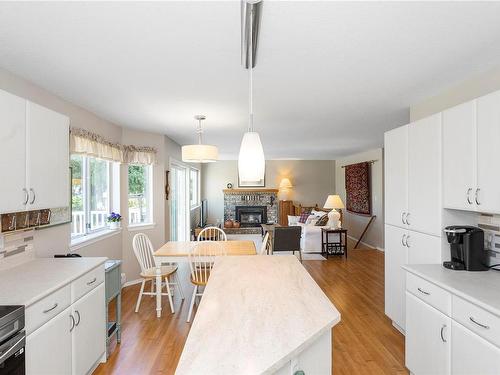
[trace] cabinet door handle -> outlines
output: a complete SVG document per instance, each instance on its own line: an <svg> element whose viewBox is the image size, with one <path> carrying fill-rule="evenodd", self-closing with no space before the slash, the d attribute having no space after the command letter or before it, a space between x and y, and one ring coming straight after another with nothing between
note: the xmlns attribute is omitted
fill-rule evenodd
<svg viewBox="0 0 500 375"><path fill-rule="evenodd" d="M475 324L485 329L490 329L490 327L486 325L482 324L477 321L471 316L469 317L470 321L471 321Z"/></svg>
<svg viewBox="0 0 500 375"><path fill-rule="evenodd" d="M405 245L407 248L411 248L410 247L409 241L410 235L407 235L405 243Z"/></svg>
<svg viewBox="0 0 500 375"><path fill-rule="evenodd" d="M470 205L471 204L473 203L470 198L470 193L471 193L473 189L471 188L470 187L467 191L466 198L467 196L467 201Z"/></svg>
<svg viewBox="0 0 500 375"><path fill-rule="evenodd" d="M75 326L78 326L81 320L81 318L80 314L78 310L75 310L75 314L76 314L78 319L75 323Z"/></svg>
<svg viewBox="0 0 500 375"><path fill-rule="evenodd" d="M23 205L27 205L27 204L29 200L29 194L27 189L25 188L23 188L23 191L25 195L25 199L23 203Z"/></svg>
<svg viewBox="0 0 500 375"><path fill-rule="evenodd" d="M402 212L401 216L401 220L403 224L406 224L405 219L406 212Z"/></svg>
<svg viewBox="0 0 500 375"><path fill-rule="evenodd" d="M75 327L75 320L72 314L68 315L70 316L71 323L70 332L72 332Z"/></svg>
<svg viewBox="0 0 500 375"><path fill-rule="evenodd" d="M33 196L30 202L30 204L34 204L34 203L36 199L36 194L33 188L30 188L30 193L33 193Z"/></svg>
<svg viewBox="0 0 500 375"><path fill-rule="evenodd" d="M58 303L55 303L54 306L48 309L43 311L43 313L47 313L51 311L52 311L58 307Z"/></svg>
<svg viewBox="0 0 500 375"><path fill-rule="evenodd" d="M430 293L424 290L419 287L418 288L417 287L418 291L425 295L430 295Z"/></svg>
<svg viewBox="0 0 500 375"><path fill-rule="evenodd" d="M441 328L440 334L441 336L442 341L446 343L447 341L446 339L445 341L444 334L444 330L447 326L444 324Z"/></svg>
<svg viewBox="0 0 500 375"><path fill-rule="evenodd" d="M480 189L481 188L477 188L475 192L475 201L477 205L478 205L482 204L479 202L478 196Z"/></svg>
<svg viewBox="0 0 500 375"><path fill-rule="evenodd" d="M408 219L410 215L410 213L407 213L406 216L405 220L407 225L410 225L410 223Z"/></svg>
<svg viewBox="0 0 500 375"><path fill-rule="evenodd" d="M403 234L401 241L402 245L405 246L406 246L405 242L406 234Z"/></svg>
<svg viewBox="0 0 500 375"><path fill-rule="evenodd" d="M87 285L91 285L96 282L96 281L97 280L95 276L94 279L88 282L87 281Z"/></svg>

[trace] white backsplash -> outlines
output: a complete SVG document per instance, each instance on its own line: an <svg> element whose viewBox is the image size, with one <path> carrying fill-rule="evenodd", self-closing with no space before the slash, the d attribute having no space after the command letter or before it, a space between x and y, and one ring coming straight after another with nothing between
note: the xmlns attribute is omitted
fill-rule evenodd
<svg viewBox="0 0 500 375"><path fill-rule="evenodd" d="M5 234L0 234L0 271L18 265L34 258L35 257L33 241L35 229Z"/></svg>
<svg viewBox="0 0 500 375"><path fill-rule="evenodd" d="M477 225L484 231L485 245L485 249L490 251L491 259L490 261L496 263L500 263L500 215L493 215L479 214L478 217L478 221Z"/></svg>

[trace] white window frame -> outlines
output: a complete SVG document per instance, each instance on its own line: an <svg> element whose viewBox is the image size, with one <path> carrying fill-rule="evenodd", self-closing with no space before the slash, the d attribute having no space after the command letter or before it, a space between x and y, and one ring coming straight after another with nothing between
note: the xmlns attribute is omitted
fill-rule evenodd
<svg viewBox="0 0 500 375"><path fill-rule="evenodd" d="M91 229L90 200L88 195L87 195L90 190L90 178L89 174L90 166L89 159L92 158L107 162L108 186L108 199L107 216L111 210L113 199L113 193L114 189L113 182L113 163L107 160L85 155L78 155L82 157L82 194L84 202L83 206L83 210L85 214L84 233L75 235L71 234L71 243L80 242L88 236L93 238L103 231L109 231L109 224L106 222L105 226L93 230Z"/></svg>
<svg viewBox="0 0 500 375"><path fill-rule="evenodd" d="M127 180L127 217L128 228L135 228L154 225L153 198L154 193L153 184L153 176L154 170L153 165L131 164L127 164L126 172ZM130 223L130 211L128 205L129 198L130 194L129 187L129 166L143 166L149 169L148 178L148 183L147 187L148 191L146 195L146 199L148 203L148 220L142 223Z"/></svg>
<svg viewBox="0 0 500 375"><path fill-rule="evenodd" d="M173 158L169 159L170 172L173 166L186 170L185 177L185 206L186 210L185 225L186 230L185 237L186 240L190 240L191 236L190 217L190 201L189 194L190 172L191 166L187 164ZM169 200L170 226L170 239L172 239L172 233L176 230L173 228L172 211L172 206L171 201L173 198L172 196ZM172 181L169 182L172 184Z"/></svg>
<svg viewBox="0 0 500 375"><path fill-rule="evenodd" d="M196 191L197 195L195 204L191 204L191 199L189 202L190 208L191 210L200 207L201 203L201 182L200 184L201 177L201 173L200 169L192 167L189 168L189 174L188 179L189 184L188 188L190 188L191 178L191 174L192 170L197 172L197 182Z"/></svg>

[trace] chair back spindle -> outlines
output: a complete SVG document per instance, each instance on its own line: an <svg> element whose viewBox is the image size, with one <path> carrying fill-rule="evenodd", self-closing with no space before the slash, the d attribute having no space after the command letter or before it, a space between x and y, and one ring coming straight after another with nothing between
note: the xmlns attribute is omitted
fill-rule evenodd
<svg viewBox="0 0 500 375"><path fill-rule="evenodd" d="M197 283L204 284L207 282L215 260L217 256L222 256L226 255L225 248L215 241L203 241L196 244L188 256L192 280Z"/></svg>
<svg viewBox="0 0 500 375"><path fill-rule="evenodd" d="M147 235L143 233L139 233L134 236L133 241L133 247L134 253L136 257L141 268L141 271L144 272L149 269L156 266L153 255L153 247L151 242Z"/></svg>
<svg viewBox="0 0 500 375"><path fill-rule="evenodd" d="M197 241L227 241L227 237L225 232L221 229L217 227L206 227L199 233L197 237Z"/></svg>

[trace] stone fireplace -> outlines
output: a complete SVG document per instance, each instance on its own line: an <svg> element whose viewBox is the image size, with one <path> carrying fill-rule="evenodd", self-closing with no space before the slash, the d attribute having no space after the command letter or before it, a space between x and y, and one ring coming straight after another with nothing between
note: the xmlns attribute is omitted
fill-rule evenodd
<svg viewBox="0 0 500 375"><path fill-rule="evenodd" d="M224 221L229 220L237 221L241 223L241 227L249 229L254 228L260 229L260 224L271 222L275 223L278 222L278 208L277 189L224 189Z"/></svg>

